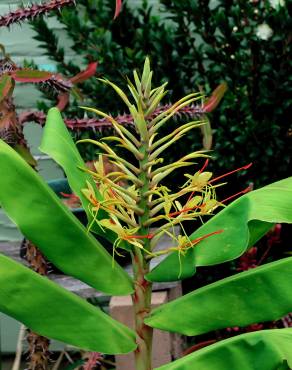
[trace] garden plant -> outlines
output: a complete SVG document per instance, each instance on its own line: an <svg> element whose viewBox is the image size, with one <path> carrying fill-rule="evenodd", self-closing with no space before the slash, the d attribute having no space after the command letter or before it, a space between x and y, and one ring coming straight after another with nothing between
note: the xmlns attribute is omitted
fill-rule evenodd
<svg viewBox="0 0 292 370"><path fill-rule="evenodd" d="M246 325L280 318L291 311L292 257L285 258L230 277L206 286L153 310L151 306L152 283L179 280L195 275L197 267L219 264L239 257L271 228L275 222L292 222L292 178L282 180L255 191L242 190L243 195L228 205L234 196L219 201L216 196L216 190L230 173L214 178L208 167L209 153L204 150L191 153L170 164L162 163L169 147L176 144L187 132L205 124L203 119L186 123L164 135L159 134L161 127L167 126L175 113L192 103L201 104L200 93L191 93L158 114L153 114L166 94L165 85L153 88L149 60L146 59L141 77L135 70L133 83L128 79L130 98L118 86L107 80L100 81L114 90L126 105L135 123L128 128L120 124L109 115L95 108L85 108L110 121L117 134L98 141L87 139L78 144L97 145L98 155L94 171L87 168L77 150L57 108L52 108L48 114L41 150L52 157L65 171L71 188L80 199L88 217L87 229L78 221L34 170L6 143L0 141L0 173L0 204L26 237L34 243L59 269L98 290L111 295L132 295L136 328L129 329L86 301L7 257L0 255L0 310L22 322L37 333L92 351L110 354L120 354L134 351L137 370L152 370L151 354L153 327L192 336L227 327ZM158 369L197 369L272 370L289 369L292 365L292 328L259 331L241 335L215 343L169 364L164 365ZM181 188L174 190L163 187L163 179L177 169L181 174ZM124 256L128 252L132 257L133 276L128 275L115 260L116 253ZM187 236L184 226L186 222L191 222L201 218L204 223L192 234ZM113 243L111 256L91 234L97 234ZM105 175L102 159L104 155L120 169ZM167 233L173 241L165 250L157 250L160 237ZM154 269L150 269L150 261L161 255L166 256ZM181 230L178 236L172 230L178 224ZM246 165L237 170L250 167Z"/></svg>
<svg viewBox="0 0 292 370"><path fill-rule="evenodd" d="M57 15L76 54L82 57L84 63L88 63L91 59L99 61L97 73L126 88L126 79L121 78L143 63L146 55L150 56L155 75L153 82L157 85L169 80L172 101L200 88L208 94L222 81L226 81L229 88L222 103L212 116L212 126L216 133L216 139L213 144L215 162L209 164L213 171L224 172L236 167L242 156L255 163L248 173L240 172L231 179L228 185L236 187L238 180L252 182L258 187L288 176L291 159L287 154L292 148L290 117L291 83L291 26L292 0L278 0L254 1L198 0L124 1L121 15L113 22L113 0L79 0L75 7L68 7ZM31 23L42 49L56 65L59 73L72 75L78 72L78 59L67 60L62 45L46 19L38 18ZM117 116L124 108L107 88L93 78L80 88L89 105L95 105L98 100L105 111ZM183 154L200 148L200 141L195 133L189 132L177 147ZM83 117L77 105L71 104L65 115L72 118ZM83 156L91 160L94 153L86 146L80 149ZM175 151L170 148L168 157L174 161ZM45 107L43 101L39 107Z"/></svg>

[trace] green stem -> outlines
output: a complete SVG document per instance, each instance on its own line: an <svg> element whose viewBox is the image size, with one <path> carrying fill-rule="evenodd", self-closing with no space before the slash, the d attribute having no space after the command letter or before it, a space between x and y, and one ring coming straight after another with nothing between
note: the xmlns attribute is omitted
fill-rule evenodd
<svg viewBox="0 0 292 370"><path fill-rule="evenodd" d="M135 321L135 327L137 339L137 348L135 351L135 358L136 370L152 370L152 345L153 329L144 323L144 318L151 312L151 306L152 284L145 279L145 275L149 272L149 262L146 258L146 253L137 247L132 255L135 286L135 291L132 297L134 309ZM149 180L146 172L142 170L139 179L143 184L140 191L141 197L137 206L145 211L139 218L139 223L140 227L139 232L140 235L145 235L149 233L149 228L142 226L149 217L148 197L146 193L149 191ZM148 151L149 143L147 142L141 146L140 151L143 155L143 159L141 159L139 165L141 170L148 162ZM150 240L145 239L144 244L144 249L151 253Z"/></svg>
<svg viewBox="0 0 292 370"><path fill-rule="evenodd" d="M153 329L144 323L144 318L150 313L151 307L151 302L152 284L143 278L149 270L149 263L146 262L141 251L137 250L133 257L133 261L135 280L135 291L132 297L134 309L136 338L137 342L137 348L135 351L135 360L136 370L152 370L152 366L151 362L152 356L152 343Z"/></svg>

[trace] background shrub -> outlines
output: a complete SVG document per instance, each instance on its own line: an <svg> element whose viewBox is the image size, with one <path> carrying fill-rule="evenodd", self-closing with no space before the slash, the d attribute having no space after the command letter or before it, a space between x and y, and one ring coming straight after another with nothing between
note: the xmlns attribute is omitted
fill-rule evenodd
<svg viewBox="0 0 292 370"><path fill-rule="evenodd" d="M162 0L152 5L145 0L140 3L125 2L121 16L113 22L112 16L114 3L110 0L79 0L76 8L64 9L57 17L66 29L77 58L66 63L65 55L56 38L46 25L44 20L37 20L32 24L38 34L37 38L57 65L59 72L70 75L77 72L82 61L98 60L99 64L97 72L120 84L126 75L133 69L141 66L146 55L150 56L158 83L168 79L172 101L199 88L208 94L223 80L227 81L229 88L224 99L211 118L214 135L215 172L224 172L252 161L255 165L240 182L253 181L256 187L290 175L292 140L291 120L289 116L289 104L291 100L291 41L292 37L291 0L250 1L214 0ZM86 102L114 114L123 112L124 108L107 88L94 78L80 86ZM175 151L188 152L202 145L200 135L195 133L187 136L181 146ZM83 115L74 102L65 114L73 116ZM82 154L89 159L92 155L91 148ZM236 187L236 180L231 186Z"/></svg>

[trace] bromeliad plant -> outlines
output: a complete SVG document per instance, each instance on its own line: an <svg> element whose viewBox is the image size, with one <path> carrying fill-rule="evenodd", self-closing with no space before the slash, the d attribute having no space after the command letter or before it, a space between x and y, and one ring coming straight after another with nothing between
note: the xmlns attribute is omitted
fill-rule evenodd
<svg viewBox="0 0 292 370"><path fill-rule="evenodd" d="M114 89L126 104L134 120L134 127L126 128L110 116L97 109L86 108L111 122L118 136L105 137L102 141L82 140L97 146L99 155L94 171L86 168L56 108L49 110L41 150L55 159L63 168L73 191L79 196L88 217L88 229L82 226L34 171L4 142L0 142L0 172L7 174L0 179L0 203L25 236L38 246L47 257L61 270L108 294L132 296L135 320L134 331L117 322L96 308L47 279L0 255L0 310L16 318L40 334L61 340L88 350L114 354L135 351L136 370L152 370L151 355L153 327L187 335L197 335L225 327L240 326L279 318L292 310L292 297L290 291L292 280L292 258L287 258L244 272L197 290L156 309L151 309L152 283L184 279L195 274L196 267L213 265L234 259L241 255L272 227L274 222L292 222L292 177L255 191L248 192L228 206L216 198L216 190L222 177L215 178L206 169L208 154L205 150L188 154L174 163L166 165L162 162L169 147L177 142L188 131L205 124L203 120L189 122L161 137L158 130L186 105L202 100L200 94L189 94L155 117L151 115L166 94L165 85L153 89L151 85L152 73L147 59L141 77L134 71L134 83L128 81L131 99L116 85L106 80L101 81ZM159 369L188 369L243 370L258 369L273 370L292 367L292 329L260 331L235 337L209 346ZM163 179L173 171L195 166L202 157L205 162L204 166L183 176L181 188L174 193L163 185ZM185 231L184 223L198 218L209 217L222 206L224 208L189 236ZM115 253L122 254L128 253L132 256L133 277L129 276L115 261ZM91 234L97 234L113 243L112 257ZM164 250L159 249L159 240L165 233L171 237L172 243ZM105 174L103 162L105 156L119 169ZM151 271L150 262L161 254L166 257ZM177 237L173 231L175 224L180 226L181 232Z"/></svg>

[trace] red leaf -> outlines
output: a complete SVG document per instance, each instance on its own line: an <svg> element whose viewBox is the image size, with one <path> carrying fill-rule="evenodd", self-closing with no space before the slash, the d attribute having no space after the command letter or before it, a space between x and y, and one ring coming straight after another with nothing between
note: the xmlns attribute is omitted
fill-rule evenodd
<svg viewBox="0 0 292 370"><path fill-rule="evenodd" d="M217 107L226 91L227 91L227 87L228 89L226 82L223 82L216 88L209 99L205 102L204 107L205 112L211 112Z"/></svg>
<svg viewBox="0 0 292 370"><path fill-rule="evenodd" d="M54 75L51 73L46 71L42 71L26 69L21 69L14 71L10 72L11 77L17 82L32 83L44 82L51 78Z"/></svg>
<svg viewBox="0 0 292 370"><path fill-rule="evenodd" d="M114 18L115 20L118 16L121 10L122 6L122 0L116 0L116 6L115 11Z"/></svg>
<svg viewBox="0 0 292 370"><path fill-rule="evenodd" d="M91 77L95 74L98 63L99 62L93 62L88 64L87 68L71 78L70 80L73 84L77 84L78 83L83 82Z"/></svg>
<svg viewBox="0 0 292 370"><path fill-rule="evenodd" d="M7 74L5 74L0 77L0 102L3 100L8 96L9 96L14 87L14 85L13 81L9 75Z"/></svg>

